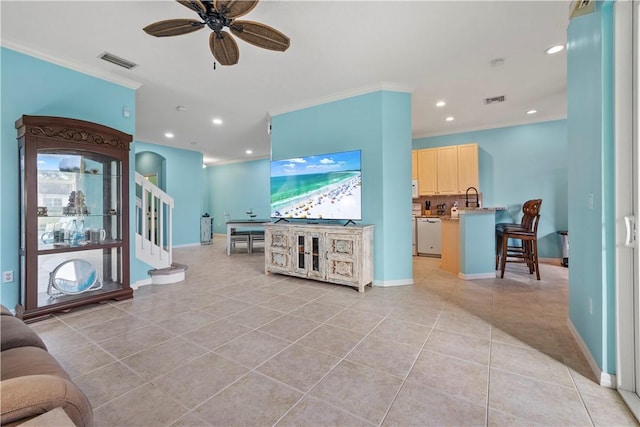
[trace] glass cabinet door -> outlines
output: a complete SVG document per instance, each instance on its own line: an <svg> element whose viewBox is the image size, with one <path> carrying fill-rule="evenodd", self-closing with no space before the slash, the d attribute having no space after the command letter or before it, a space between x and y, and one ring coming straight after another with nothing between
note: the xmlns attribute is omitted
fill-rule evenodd
<svg viewBox="0 0 640 427"><path fill-rule="evenodd" d="M310 232L303 232L294 235L295 258L294 260L295 264L294 269L295 272L306 277L323 277L324 273L324 261L322 247L322 238L320 233Z"/></svg>
<svg viewBox="0 0 640 427"><path fill-rule="evenodd" d="M40 149L37 153L37 213L37 252L38 256L37 305L39 307L84 297L93 293L102 293L122 289L121 247L123 231L121 217L121 161L104 154L74 150Z"/></svg>

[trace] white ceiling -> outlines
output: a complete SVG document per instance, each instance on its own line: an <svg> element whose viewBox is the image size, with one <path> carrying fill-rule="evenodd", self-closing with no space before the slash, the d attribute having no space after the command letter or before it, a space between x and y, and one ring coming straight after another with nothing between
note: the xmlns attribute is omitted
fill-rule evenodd
<svg viewBox="0 0 640 427"><path fill-rule="evenodd" d="M275 28L291 37L291 46L285 53L263 50L239 40L240 58L238 65L214 67L208 44L209 29L171 38L154 38L141 31L144 26L159 20L175 18L197 18L195 13L174 1L0 1L2 45L102 77L137 86L135 140L201 151L207 164L270 157L270 139L266 129L270 116L326 101L383 88L412 91L413 137L419 137L557 119L566 117L566 52L546 56L545 48L566 42L569 1L367 1L263 0L244 19L259 21ZM97 58L104 50L140 65L130 71ZM506 95L506 103L484 106L483 98ZM214 116L224 119L222 127L211 124ZM491 66L492 59L504 58L503 66ZM441 98L448 103L443 109L434 106ZM168 130L176 135L171 141L163 136ZM178 105L188 107L183 113L176 110ZM534 115L525 114L530 108L539 111ZM451 123L444 120L448 115L456 118Z"/></svg>

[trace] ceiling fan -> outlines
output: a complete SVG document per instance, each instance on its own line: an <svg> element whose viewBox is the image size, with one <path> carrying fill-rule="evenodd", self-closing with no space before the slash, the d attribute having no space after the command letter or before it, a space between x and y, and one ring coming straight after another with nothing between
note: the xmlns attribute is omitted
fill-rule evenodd
<svg viewBox="0 0 640 427"><path fill-rule="evenodd" d="M233 65L237 63L239 58L239 52L237 44L231 34L249 43L262 48L278 51L284 51L289 47L290 39L274 28L258 22L235 19L250 12L260 0L175 0L179 3L196 12L201 20L189 19L172 19L160 21L146 26L143 30L152 36L161 37L175 36L193 32L207 26L212 30L209 40L210 49L215 59L222 65ZM224 31L224 27L228 27L231 33Z"/></svg>

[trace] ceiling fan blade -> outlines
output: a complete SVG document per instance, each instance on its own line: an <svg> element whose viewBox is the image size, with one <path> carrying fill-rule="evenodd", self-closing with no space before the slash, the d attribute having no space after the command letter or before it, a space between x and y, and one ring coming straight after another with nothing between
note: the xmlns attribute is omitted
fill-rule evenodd
<svg viewBox="0 0 640 427"><path fill-rule="evenodd" d="M202 28L205 24L199 21L190 19L171 19L157 22L149 25L143 28L144 31L152 36L161 37L173 36L185 34L196 31Z"/></svg>
<svg viewBox="0 0 640 427"><path fill-rule="evenodd" d="M214 9L218 12L222 14L229 19L233 19L244 15L250 12L257 4L260 0L214 0Z"/></svg>
<svg viewBox="0 0 640 427"><path fill-rule="evenodd" d="M213 32L211 33L209 43L211 51L216 60L222 65L233 65L238 63L239 57L239 50L236 42L228 32L224 31L220 31L219 33Z"/></svg>
<svg viewBox="0 0 640 427"><path fill-rule="evenodd" d="M252 21L243 21L235 21L230 25L230 29L233 34L244 41L259 47L272 50L280 51L284 51L290 46L290 40L287 36L275 29L264 24Z"/></svg>
<svg viewBox="0 0 640 427"><path fill-rule="evenodd" d="M183 5L196 12L199 12L206 13L206 8L204 4L203 4L201 0L175 0L179 3Z"/></svg>

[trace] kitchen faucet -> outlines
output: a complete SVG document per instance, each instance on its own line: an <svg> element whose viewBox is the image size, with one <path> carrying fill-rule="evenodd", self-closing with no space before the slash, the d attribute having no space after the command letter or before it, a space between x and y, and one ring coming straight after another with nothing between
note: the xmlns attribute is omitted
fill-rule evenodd
<svg viewBox="0 0 640 427"><path fill-rule="evenodd" d="M475 207L479 207L479 198L478 191L475 187L471 186L473 187L468 187L465 194L466 201L465 204L466 207L469 207L469 192L470 190L474 190L475 192Z"/></svg>

